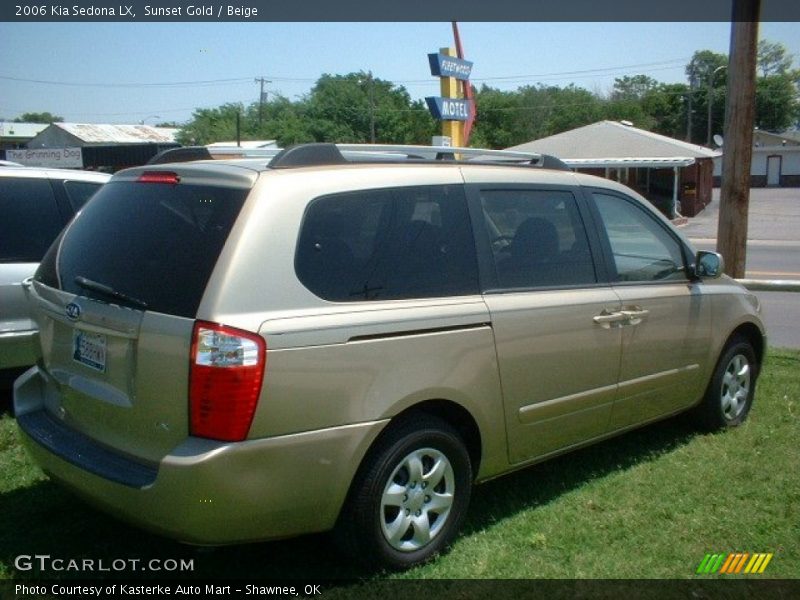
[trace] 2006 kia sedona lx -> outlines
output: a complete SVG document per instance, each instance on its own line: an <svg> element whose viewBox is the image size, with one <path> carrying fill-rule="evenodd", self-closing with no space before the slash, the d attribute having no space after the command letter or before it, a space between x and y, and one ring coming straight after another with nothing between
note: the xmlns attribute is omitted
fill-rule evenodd
<svg viewBox="0 0 800 600"><path fill-rule="evenodd" d="M426 560L450 543L466 515L472 484L691 408L712 429L738 425L748 415L766 345L757 299L722 273L720 256L693 252L685 239L641 197L618 183L561 169L551 158L504 153L446 150L460 156L426 161L430 148L340 148L329 144L288 148L271 160L200 161L149 166L119 172L79 213L49 251L26 290L40 331L41 360L15 383L15 409L26 444L46 473L110 512L161 534L195 544L226 544L335 529L344 547L370 561L398 569Z"/></svg>

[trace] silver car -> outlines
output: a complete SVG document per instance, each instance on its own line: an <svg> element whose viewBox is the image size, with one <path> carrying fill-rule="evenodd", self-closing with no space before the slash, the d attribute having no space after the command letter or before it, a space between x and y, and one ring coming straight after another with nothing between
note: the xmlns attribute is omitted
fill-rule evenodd
<svg viewBox="0 0 800 600"><path fill-rule="evenodd" d="M472 485L691 408L705 427L737 426L749 413L766 344L758 299L723 274L719 254L693 251L687 241L641 197L618 183L557 168L559 162L529 155L523 165L484 150L475 162L461 149L443 160L386 157L389 150L371 147L360 162L331 144L287 149L265 166L262 160L204 161L143 167L119 172L77 216L45 258L26 290L40 330L41 358L15 385L15 406L23 438L38 463L52 477L113 514L161 534L194 544L228 544L332 530L345 550L366 561L400 569L427 560L451 543L467 512Z"/></svg>
<svg viewBox="0 0 800 600"><path fill-rule="evenodd" d="M44 253L76 211L109 179L111 175L72 170L32 168L19 166L3 166L0 170L0 281L0 372L33 365L38 355L35 327L30 315L21 284L23 280L33 275Z"/></svg>

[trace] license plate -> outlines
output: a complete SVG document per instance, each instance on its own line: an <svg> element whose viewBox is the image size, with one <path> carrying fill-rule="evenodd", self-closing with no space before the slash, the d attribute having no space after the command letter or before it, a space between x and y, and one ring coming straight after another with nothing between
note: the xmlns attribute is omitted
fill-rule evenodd
<svg viewBox="0 0 800 600"><path fill-rule="evenodd" d="M106 368L106 357L107 339L105 335L86 332L79 330L74 330L73 335L73 359L78 362L100 372L105 372Z"/></svg>

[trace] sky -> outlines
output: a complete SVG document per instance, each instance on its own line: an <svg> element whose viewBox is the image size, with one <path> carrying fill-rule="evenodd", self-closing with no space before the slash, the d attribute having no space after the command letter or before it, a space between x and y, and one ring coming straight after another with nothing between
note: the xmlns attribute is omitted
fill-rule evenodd
<svg viewBox="0 0 800 600"><path fill-rule="evenodd" d="M77 123L134 123L187 122L195 109L216 107L234 101L247 105L258 100L260 76L272 81L265 86L267 93L297 99L308 93L319 75L372 70L373 76L404 86L413 99L439 94L438 78L431 76L426 54L454 44L450 23L218 23L0 23L0 119L10 120L25 112L50 112ZM728 54L730 39L730 23L626 23L604 22L572 23L535 22L489 23L459 23L466 59L473 61L472 83L507 90L538 83L563 87L573 83L594 92L607 94L617 76L645 74L665 83L685 82L685 66L695 51L705 49ZM760 23L760 38L784 44L800 67L800 22Z"/></svg>

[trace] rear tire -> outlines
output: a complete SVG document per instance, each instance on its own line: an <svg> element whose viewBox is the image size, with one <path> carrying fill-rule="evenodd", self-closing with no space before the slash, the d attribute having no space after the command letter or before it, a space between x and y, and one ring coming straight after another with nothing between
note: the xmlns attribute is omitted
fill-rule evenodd
<svg viewBox="0 0 800 600"><path fill-rule="evenodd" d="M455 429L441 419L416 413L391 427L369 453L354 481L337 526L336 537L343 550L353 558L370 566L401 570L425 562L446 549L462 525L470 499L472 483L472 470L469 456L463 442Z"/></svg>
<svg viewBox="0 0 800 600"><path fill-rule="evenodd" d="M709 430L718 430L738 426L745 420L752 406L759 369L753 345L745 338L737 336L730 340L721 355L703 400L698 409L702 425Z"/></svg>

